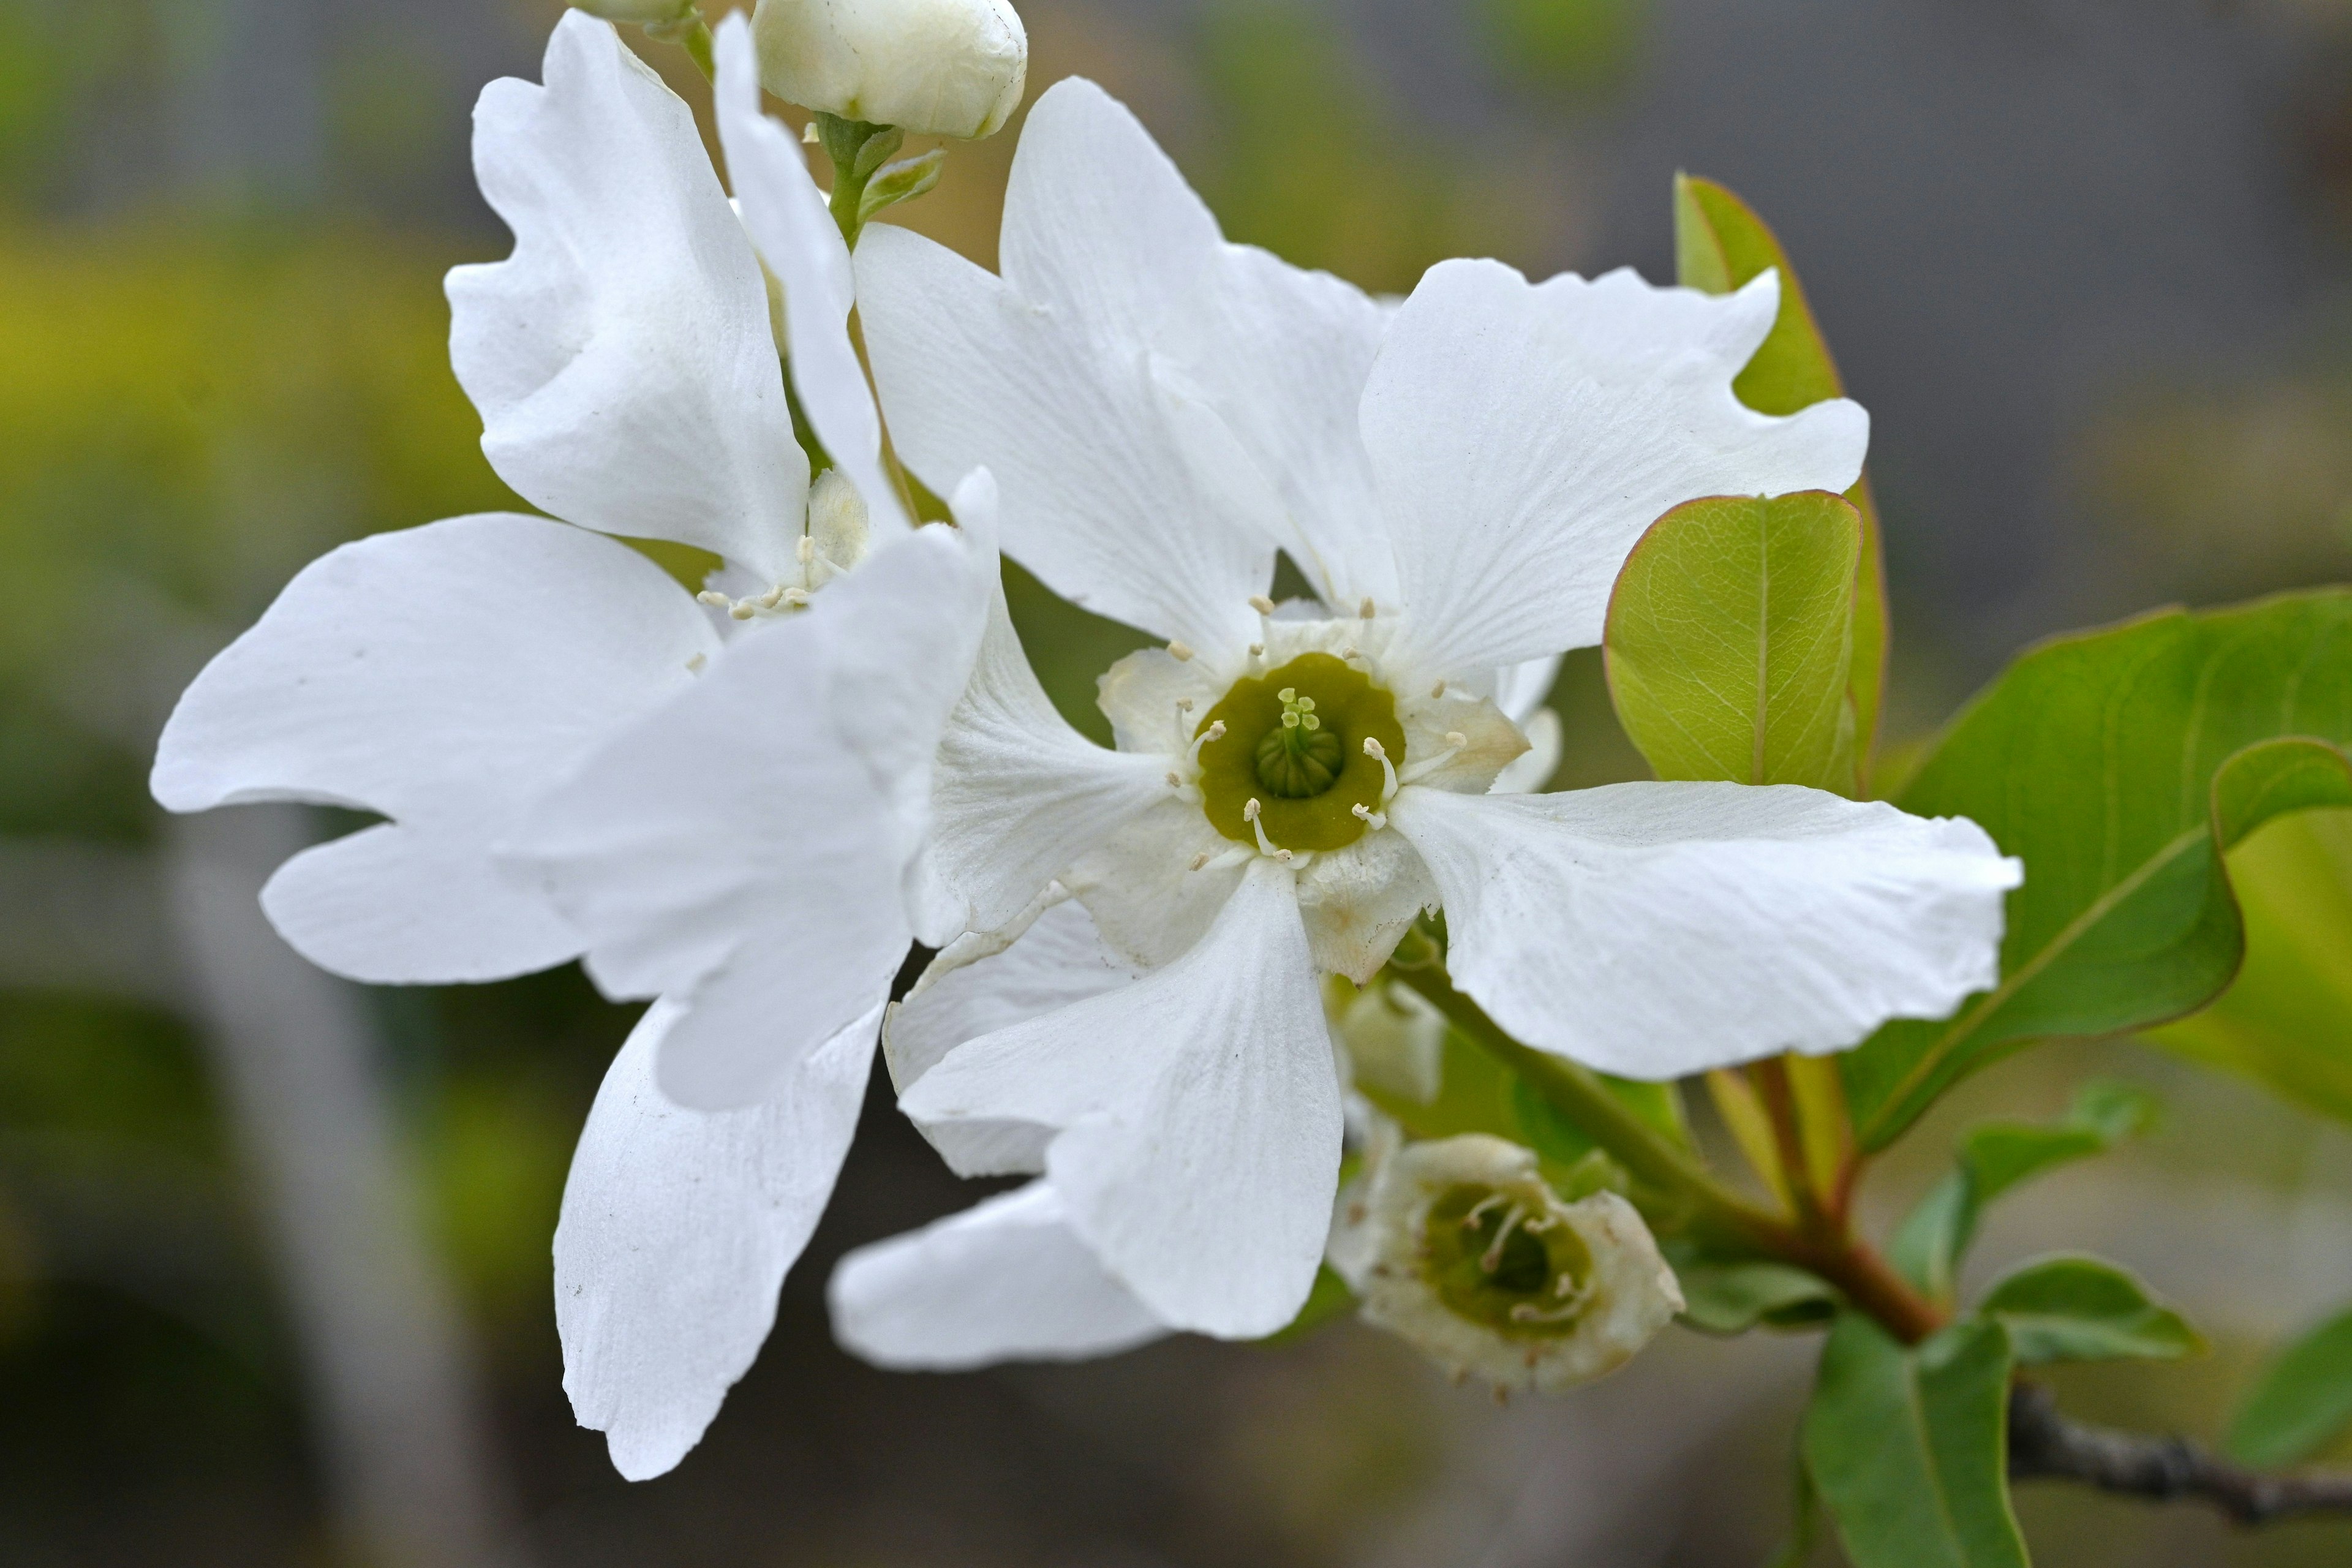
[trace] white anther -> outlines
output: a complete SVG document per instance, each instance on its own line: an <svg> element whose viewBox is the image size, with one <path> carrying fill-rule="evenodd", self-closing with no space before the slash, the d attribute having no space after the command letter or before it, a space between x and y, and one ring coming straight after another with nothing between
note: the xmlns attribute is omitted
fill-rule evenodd
<svg viewBox="0 0 2352 1568"><path fill-rule="evenodd" d="M1249 646L1248 651L1252 660L1263 660L1266 652L1265 645L1262 643L1254 643Z"/></svg>
<svg viewBox="0 0 2352 1568"><path fill-rule="evenodd" d="M813 120L804 126L802 137L803 143L813 145L820 144L822 138L816 122Z"/></svg>
<svg viewBox="0 0 2352 1568"><path fill-rule="evenodd" d="M1213 857L1204 853L1197 857L1192 864L1192 870L1213 871L1227 869L1245 863L1254 858L1255 852L1248 847L1237 846Z"/></svg>
<svg viewBox="0 0 2352 1568"><path fill-rule="evenodd" d="M1196 872L1201 870L1208 865L1212 858L1208 852L1204 851L1196 855L1190 863L1189 869Z"/></svg>
<svg viewBox="0 0 2352 1568"><path fill-rule="evenodd" d="M719 608L731 608L732 601L725 594L706 589L697 595L697 601L701 604Z"/></svg>
<svg viewBox="0 0 2352 1568"><path fill-rule="evenodd" d="M1193 767L1198 768L1201 749L1206 744L1221 740L1227 731L1223 721L1218 720L1213 721L1192 741L1188 752L1188 761Z"/></svg>
<svg viewBox="0 0 2352 1568"><path fill-rule="evenodd" d="M698 674L707 666L707 655L698 652L688 660L686 667L691 673Z"/></svg>
<svg viewBox="0 0 2352 1568"><path fill-rule="evenodd" d="M1186 697L1176 700L1176 705L1180 712L1189 713L1195 705L1192 699Z"/></svg>
<svg viewBox="0 0 2352 1568"><path fill-rule="evenodd" d="M1434 685L1430 695L1433 700L1442 699L1445 694L1447 688L1447 681L1441 679Z"/></svg>
<svg viewBox="0 0 2352 1568"><path fill-rule="evenodd" d="M1361 601L1359 611L1360 618L1369 622L1375 618L1376 611L1374 600L1370 596L1366 596Z"/></svg>
<svg viewBox="0 0 2352 1568"><path fill-rule="evenodd" d="M1172 770L1169 770L1165 774L1165 780L1171 786L1181 789L1184 787L1184 782L1179 773Z"/></svg>
<svg viewBox="0 0 2352 1568"><path fill-rule="evenodd" d="M783 585L778 584L756 598L755 603L759 607L772 610L785 598L786 591Z"/></svg>
<svg viewBox="0 0 2352 1568"><path fill-rule="evenodd" d="M1181 662L1191 660L1196 654L1190 646L1181 641L1171 641L1166 649L1171 657Z"/></svg>
<svg viewBox="0 0 2352 1568"><path fill-rule="evenodd" d="M1262 812L1261 802L1255 797L1251 797L1246 803L1243 813L1244 821L1255 824L1258 821ZM1264 836L1261 830L1261 840Z"/></svg>
<svg viewBox="0 0 2352 1568"><path fill-rule="evenodd" d="M750 621L757 613L757 606L749 600L734 603L729 612L732 618L740 621Z"/></svg>
<svg viewBox="0 0 2352 1568"><path fill-rule="evenodd" d="M1447 731L1444 737L1448 745L1458 750L1466 746L1468 742L1466 735L1460 731Z"/></svg>
<svg viewBox="0 0 2352 1568"><path fill-rule="evenodd" d="M1388 819L1383 814L1374 811L1360 802L1351 806L1351 814L1366 823L1370 827L1376 831L1386 828Z"/></svg>
<svg viewBox="0 0 2352 1568"><path fill-rule="evenodd" d="M804 532L796 542L796 555L799 562L804 566L814 559L816 552L814 539Z"/></svg>
<svg viewBox="0 0 2352 1568"><path fill-rule="evenodd" d="M1384 783L1380 805L1384 808L1395 795L1400 786L1398 773L1377 737L1366 736L1362 747L1364 753L1381 763L1384 775Z"/></svg>
<svg viewBox="0 0 2352 1568"><path fill-rule="evenodd" d="M1263 595L1252 595L1247 603L1262 616L1270 616L1276 611L1276 605L1270 598Z"/></svg>

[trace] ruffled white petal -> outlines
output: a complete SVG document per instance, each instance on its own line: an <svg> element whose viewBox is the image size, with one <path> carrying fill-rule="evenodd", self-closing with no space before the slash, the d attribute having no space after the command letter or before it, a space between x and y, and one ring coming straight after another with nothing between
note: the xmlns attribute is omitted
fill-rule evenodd
<svg viewBox="0 0 2352 1568"><path fill-rule="evenodd" d="M821 444L889 533L910 527L880 458L880 420L846 325L855 300L849 249L809 171L798 139L761 110L760 77L749 23L736 12L717 27L714 100L718 127L743 226L782 287L791 353L788 367L803 412Z"/></svg>
<svg viewBox="0 0 2352 1568"><path fill-rule="evenodd" d="M1495 261L1446 261L1431 269L1392 323L1364 398L1361 418L1415 640L1428 664L1445 671L1508 665L1600 641L1610 592L1626 554L1649 525L1672 507L1700 496L1845 489L1858 477L1867 439L1867 417L1856 404L1834 399L1783 419L1757 415L1738 403L1730 384L1770 328L1778 305L1777 274L1766 274L1728 298L1653 288L1627 270L1590 280L1566 274L1537 286Z"/></svg>
<svg viewBox="0 0 2352 1568"><path fill-rule="evenodd" d="M1437 903L1437 889L1412 847L1394 831L1376 831L1339 850L1317 854L1297 878L1300 906L1316 966L1365 984L1379 971L1423 908Z"/></svg>
<svg viewBox="0 0 2352 1568"><path fill-rule="evenodd" d="M1128 353L1155 355L1162 379L1211 418L1179 434L1227 510L1290 552L1328 601L1352 610L1366 595L1392 606L1395 583L1357 421L1363 389L1386 324L1386 312L1360 289L1328 274L1296 269L1264 250L1224 243L1213 216L1135 117L1092 82L1072 78L1048 89L1029 112L1006 199L1001 251L1003 278L1024 300L1086 327Z"/></svg>
<svg viewBox="0 0 2352 1568"><path fill-rule="evenodd" d="M870 1064L878 1008L819 1048L765 1102L720 1114L684 1110L665 1100L653 1080L659 1041L684 1014L678 1004L656 1002L607 1071L572 1161L554 1240L557 1321L565 1360L564 1385L581 1426L606 1432L613 1464L633 1481L667 1473L698 1442L731 1385L751 1367L773 1322L779 1288L820 1217L856 1128Z"/></svg>
<svg viewBox="0 0 2352 1568"><path fill-rule="evenodd" d="M961 1170L978 1171L1008 1132L1024 1125L1047 1141L1045 1169L1066 1205L1071 1225L1109 1271L1166 1324L1234 1339L1266 1334L1288 1322L1309 1290L1328 1226L1341 1136L1339 1093L1318 983L1287 868L1258 859L1198 947L1139 981L961 1046L923 1077L900 1103ZM976 1128L983 1136L969 1148L958 1137Z"/></svg>
<svg viewBox="0 0 2352 1568"><path fill-rule="evenodd" d="M853 1252L837 1267L828 1290L835 1334L844 1346L876 1364L895 1369L951 1371L1016 1360L1068 1360L1116 1353L1162 1336L1169 1331L1135 1296L1108 1273L1071 1227L1053 1184L1041 1180L923 1228Z"/></svg>
<svg viewBox="0 0 2352 1568"><path fill-rule="evenodd" d="M1141 969L1107 945L1084 905L1066 899L1047 908L1009 944L974 958L953 946L941 952L905 1000L891 1010L885 1032L885 1053L894 1084L904 1091L958 1045L1114 988L1140 976ZM980 937L963 939L981 946Z"/></svg>
<svg viewBox="0 0 2352 1568"><path fill-rule="evenodd" d="M1795 786L1668 783L1623 784L1548 795L1471 796L1409 787L1391 805L1391 823L1419 848L1444 898L1454 980L1505 1027L1528 1043L1621 1076L1659 1080L1790 1050L1819 1054L1848 1047L1891 1017L1938 1017L1997 980L2004 893L2021 880L2022 869L1967 819L1912 817L1884 803L1860 803Z"/></svg>
<svg viewBox="0 0 2352 1568"><path fill-rule="evenodd" d="M572 11L559 22L545 55L545 87L509 78L490 83L476 109L475 163L482 194L517 236L507 261L456 268L448 276L453 368L485 420L484 450L499 475L536 506L569 521L611 533L677 541L714 551L777 583L790 571L807 498L807 461L793 439L759 262L712 170L688 108L624 46L611 26Z"/></svg>
<svg viewBox="0 0 2352 1568"><path fill-rule="evenodd" d="M1004 548L1068 600L1158 635L1237 662L1256 623L1245 602L1271 581L1273 545L1222 515L1213 488L1197 475L1171 422L1182 415L1178 399L1153 376L1149 353L1120 350L1063 312L1047 310L940 245L879 224L866 230L855 258L862 322L878 391L899 456L932 487L981 463L992 468L1003 487Z"/></svg>
<svg viewBox="0 0 2352 1568"><path fill-rule="evenodd" d="M393 821L296 856L264 889L264 907L285 939L324 968L373 983L437 983L492 979L543 968L577 955L582 939L535 890L498 873L489 851L525 808L609 735L693 679L688 667L720 649L704 613L654 563L620 542L544 519L494 513L444 521L346 544L304 568L257 625L219 655L184 692L159 742L152 789L174 812L265 800L309 801L382 813Z"/></svg>
<svg viewBox="0 0 2352 1568"><path fill-rule="evenodd" d="M993 600L977 668L949 720L940 748L933 810L932 863L948 889L965 902L968 929L991 931L1005 924L1067 866L1154 805L1172 798L1167 758L1108 751L1087 740L1061 717L1036 680L999 594Z"/></svg>
<svg viewBox="0 0 2352 1568"><path fill-rule="evenodd" d="M1556 711L1541 708L1522 721L1522 729L1529 749L1503 768L1489 789L1493 794L1525 794L1541 791L1559 764L1563 749L1563 729Z"/></svg>
<svg viewBox="0 0 2352 1568"><path fill-rule="evenodd" d="M586 939L590 973L614 996L672 995L689 1009L667 1034L656 1069L663 1091L682 1104L717 1110L764 1100L809 1052L877 1005L912 938L906 893L937 736L975 658L996 568L985 542L935 525L890 546L819 595L809 610L739 639L697 686L614 740L547 801L510 845L517 861L534 869Z"/></svg>
<svg viewBox="0 0 2352 1568"><path fill-rule="evenodd" d="M1070 864L1059 879L1087 906L1109 946L1140 966L1156 967L1181 956L1203 936L1242 878L1240 867L1216 863L1237 847L1209 824L1199 805L1170 795Z"/></svg>

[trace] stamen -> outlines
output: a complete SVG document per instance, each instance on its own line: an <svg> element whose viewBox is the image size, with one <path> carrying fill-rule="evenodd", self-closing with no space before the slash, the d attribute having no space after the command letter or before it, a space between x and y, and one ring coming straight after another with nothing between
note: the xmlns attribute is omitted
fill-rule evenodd
<svg viewBox="0 0 2352 1568"><path fill-rule="evenodd" d="M804 567L814 560L815 553L815 544L813 537L804 533L796 541L796 557Z"/></svg>
<svg viewBox="0 0 2352 1568"><path fill-rule="evenodd" d="M1195 650L1180 640L1171 642L1166 649L1171 657L1181 662L1190 661L1195 655Z"/></svg>
<svg viewBox="0 0 2352 1568"><path fill-rule="evenodd" d="M1188 751L1188 760L1191 765L1197 769L1200 765L1200 752L1204 745L1222 739L1227 731L1223 720L1218 720L1213 721L1192 741Z"/></svg>
<svg viewBox="0 0 2352 1568"><path fill-rule="evenodd" d="M1248 603L1261 616L1270 616L1275 611L1276 605L1270 598L1263 595L1255 595L1250 596Z"/></svg>
<svg viewBox="0 0 2352 1568"><path fill-rule="evenodd" d="M698 652L688 660L686 668L692 673L699 674L709 662L705 654Z"/></svg>
<svg viewBox="0 0 2352 1568"><path fill-rule="evenodd" d="M1375 831L1384 829L1388 820L1385 815L1372 810L1359 801L1351 805L1351 813Z"/></svg>
<svg viewBox="0 0 2352 1568"><path fill-rule="evenodd" d="M719 608L731 608L732 601L725 594L710 590L705 590L697 595L697 601L701 604Z"/></svg>
<svg viewBox="0 0 2352 1568"><path fill-rule="evenodd" d="M734 603L729 612L731 617L740 621L749 621L757 614L757 606L749 599Z"/></svg>
<svg viewBox="0 0 2352 1568"><path fill-rule="evenodd" d="M1443 699L1447 689L1447 680L1441 679L1434 685L1431 692L1432 700Z"/></svg>
<svg viewBox="0 0 2352 1568"><path fill-rule="evenodd" d="M1492 1275L1498 1270L1506 1243L1514 1229L1525 1216L1525 1208L1515 1203L1507 1213L1489 1248L1480 1257L1479 1263L1483 1271Z"/></svg>
<svg viewBox="0 0 2352 1568"><path fill-rule="evenodd" d="M1383 769L1384 784L1381 800L1383 808L1393 799L1399 789L1401 783L1397 771L1377 737L1368 736L1364 739L1362 749L1366 754L1380 762Z"/></svg>
<svg viewBox="0 0 2352 1568"><path fill-rule="evenodd" d="M1253 827L1260 852L1286 865L1290 864L1294 858L1293 851L1272 845L1260 819L1262 809L1258 797L1250 797L1244 809L1244 817Z"/></svg>
<svg viewBox="0 0 2352 1568"><path fill-rule="evenodd" d="M1237 846L1213 857L1203 851L1191 864L1191 868L1197 871L1213 871L1224 869L1245 863L1254 857L1254 851L1245 847Z"/></svg>
<svg viewBox="0 0 2352 1568"><path fill-rule="evenodd" d="M1376 613L1374 600L1369 595L1362 599L1359 611L1360 618L1366 621L1374 620Z"/></svg>
<svg viewBox="0 0 2352 1568"><path fill-rule="evenodd" d="M787 588L782 591L780 596L784 605L793 609L804 608L811 603L811 595L807 590L797 588Z"/></svg>
<svg viewBox="0 0 2352 1568"><path fill-rule="evenodd" d="M1208 852L1204 851L1196 855L1190 863L1189 869L1196 872L1201 870L1206 867L1212 858Z"/></svg>

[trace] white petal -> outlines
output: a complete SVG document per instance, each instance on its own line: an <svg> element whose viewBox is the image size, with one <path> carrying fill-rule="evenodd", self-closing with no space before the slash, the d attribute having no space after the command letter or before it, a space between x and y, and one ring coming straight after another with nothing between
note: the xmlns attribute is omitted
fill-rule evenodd
<svg viewBox="0 0 2352 1568"><path fill-rule="evenodd" d="M660 568L622 543L541 518L495 513L447 521L346 544L303 569L258 623L212 661L184 695L161 738L151 786L158 801L175 812L272 799L331 804L385 814L393 822L296 856L271 880L263 900L281 935L316 963L353 978L388 983L485 980L541 969L575 956L582 942L541 896L497 874L488 851L525 807L617 729L690 681L689 663L716 656L719 646L700 609Z"/></svg>
<svg viewBox="0 0 2352 1568"><path fill-rule="evenodd" d="M1524 728L1544 707L1563 661L1559 654L1507 667L1497 673L1493 700L1507 718Z"/></svg>
<svg viewBox="0 0 2352 1568"><path fill-rule="evenodd" d="M959 1044L1104 992L1139 976L1142 971L1107 945L1084 905L1066 899L1044 910L1016 939L1000 951L971 961L951 948L941 953L906 1000L892 1009L885 1033L885 1051L894 1084L904 1091Z"/></svg>
<svg viewBox="0 0 2352 1568"><path fill-rule="evenodd" d="M1310 1288L1328 1226L1341 1133L1339 1094L1318 983L1288 870L1260 858L1201 943L1173 963L1129 984L963 1045L923 1077L901 1104L956 1163L958 1123L1054 1130L1045 1165L1077 1231L1110 1271L1167 1324L1230 1338L1263 1336L1289 1322Z"/></svg>
<svg viewBox="0 0 2352 1568"><path fill-rule="evenodd" d="M1522 1041L1619 1075L1659 1080L1789 1050L1820 1054L1849 1047L1890 1017L1937 1017L1997 980L2004 895L2023 875L1971 821L1912 817L1884 803L1859 803L1795 786L1674 783L1622 784L1548 795L1471 796L1412 787L1394 801L1391 820L1420 850L1443 894L1454 980Z"/></svg>
<svg viewBox="0 0 2352 1568"><path fill-rule="evenodd" d="M1726 299L1651 287L1627 270L1590 280L1566 274L1536 286L1498 262L1450 260L1432 268L1392 323L1363 401L1362 420L1414 636L1426 661L1443 671L1506 665L1600 642L1609 594L1627 552L1651 523L1674 506L1701 496L1846 489L1859 475L1868 422L1859 405L1835 399L1782 419L1755 414L1738 403L1730 384L1769 330L1778 305L1777 275L1767 274Z"/></svg>
<svg viewBox="0 0 2352 1568"><path fill-rule="evenodd" d="M803 412L822 446L889 532L910 527L880 458L880 426L868 384L847 331L855 288L848 247L810 173L798 138L761 110L760 78L749 23L737 12L719 24L715 39L717 68L714 97L717 122L743 226L782 289L790 351L789 370Z"/></svg>
<svg viewBox="0 0 2352 1568"><path fill-rule="evenodd" d="M656 1002L607 1071L572 1161L554 1240L556 1314L565 1361L564 1385L581 1426L606 1432L614 1465L633 1481L667 1473L699 1440L730 1388L750 1367L773 1323L779 1288L820 1217L856 1128L870 1064L878 1009L819 1049L765 1103L718 1114L682 1109L663 1099L653 1079L658 1044L683 1012L675 1003Z"/></svg>
<svg viewBox="0 0 2352 1568"><path fill-rule="evenodd" d="M1559 764L1563 747L1563 730L1557 713L1547 708L1538 710L1521 722L1529 749L1504 768L1489 789L1492 794L1525 794L1541 791Z"/></svg>
<svg viewBox="0 0 2352 1568"><path fill-rule="evenodd" d="M828 1289L835 1335L845 1347L877 1365L903 1370L964 1370L1010 1360L1069 1360L1116 1353L1165 1335L1168 1331L1128 1289L1110 1276L1069 1226L1059 1196L1049 1183L1039 1181L911 1233L859 1249L842 1259Z"/></svg>
<svg viewBox="0 0 2352 1568"><path fill-rule="evenodd" d="M1317 967L1346 975L1360 984L1369 984L1424 907L1435 906L1438 892L1418 854L1399 833L1375 830L1342 849L1316 855L1298 879L1300 905Z"/></svg>
<svg viewBox="0 0 2352 1568"><path fill-rule="evenodd" d="M941 742L935 778L932 860L947 887L968 904L968 929L989 931L1005 924L1068 865L1151 806L1172 798L1166 757L1108 751L1084 738L1060 716L1036 680L999 594L992 602L988 628L972 679L950 716Z"/></svg>
<svg viewBox="0 0 2352 1568"><path fill-rule="evenodd" d="M903 888L919 836L930 752L977 649L996 563L983 542L935 525L894 544L819 594L809 610L740 638L695 687L614 739L545 804L510 846L587 937L589 969L614 996L671 995L690 1008L667 1037L658 1068L662 1089L679 1103L717 1110L763 1100L798 1060L881 1000L912 938Z"/></svg>
<svg viewBox="0 0 2352 1568"><path fill-rule="evenodd" d="M880 224L866 230L856 255L861 320L883 406L900 458L931 486L985 462L1003 487L1004 549L1073 603L1235 662L1256 625L1246 601L1271 582L1273 545L1219 514L1216 496L1198 477L1171 423L1171 395L1153 378L1148 353L1119 350L1091 333L1087 322L1047 311L942 246Z"/></svg>
<svg viewBox="0 0 2352 1568"><path fill-rule="evenodd" d="M710 166L688 109L624 46L611 26L572 12L559 22L546 53L544 87L504 78L485 89L476 113L475 162L482 193L517 237L509 259L450 272L452 366L485 420L484 450L500 476L534 504L560 517L605 532L685 542L749 565L773 583L789 572L807 497L807 462L793 438L758 261Z"/></svg>
<svg viewBox="0 0 2352 1568"><path fill-rule="evenodd" d="M1102 843L1073 860L1059 879L1087 906L1109 946L1140 966L1155 967L1172 961L1194 946L1222 910L1243 875L1238 866L1192 866L1204 858L1213 861L1238 847L1209 824L1200 805L1171 795L1151 806Z"/></svg>

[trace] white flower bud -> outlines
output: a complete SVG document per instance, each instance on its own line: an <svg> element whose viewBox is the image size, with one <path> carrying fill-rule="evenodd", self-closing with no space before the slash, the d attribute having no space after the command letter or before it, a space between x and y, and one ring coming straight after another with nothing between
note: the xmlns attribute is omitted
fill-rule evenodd
<svg viewBox="0 0 2352 1568"><path fill-rule="evenodd" d="M1020 102L1025 84L1027 45L1023 23L1007 0L759 0L753 25L762 84L780 99L850 120L895 126L918 133L979 139L998 130Z"/></svg>
<svg viewBox="0 0 2352 1568"><path fill-rule="evenodd" d="M1334 994L1337 1014L1334 1029L1346 1049L1355 1081L1394 1100L1424 1105L1434 1100L1441 1089L1445 1019L1431 1004L1409 988L1379 982L1359 991L1335 980L1333 992L1347 994L1343 1003Z"/></svg>
<svg viewBox="0 0 2352 1568"><path fill-rule="evenodd" d="M1559 1392L1604 1375L1630 1360L1684 1305L1677 1281L1634 1207L1614 1193L1601 1192L1570 1205L1545 1184L1532 1152L1494 1137L1472 1134L1410 1144L1380 1163L1350 1220L1366 1233L1354 1243L1368 1260L1357 1282L1365 1319L1396 1333L1460 1377L1476 1375L1498 1389Z"/></svg>
<svg viewBox="0 0 2352 1568"><path fill-rule="evenodd" d="M658 25L684 20L695 11L694 0L574 0L574 7L600 18L617 23L645 25Z"/></svg>
<svg viewBox="0 0 2352 1568"><path fill-rule="evenodd" d="M868 552L868 510L852 484L837 467L825 469L813 485L808 504L808 533L815 554L810 567L809 587L814 588L836 574L856 566Z"/></svg>

